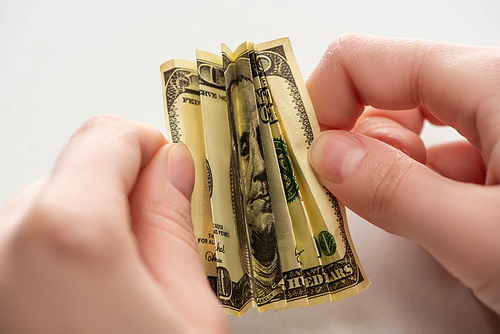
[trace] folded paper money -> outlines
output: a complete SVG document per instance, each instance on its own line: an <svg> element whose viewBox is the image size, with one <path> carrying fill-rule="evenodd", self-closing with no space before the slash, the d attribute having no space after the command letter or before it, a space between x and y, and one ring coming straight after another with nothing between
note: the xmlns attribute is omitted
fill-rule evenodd
<svg viewBox="0 0 500 334"><path fill-rule="evenodd" d="M241 316L251 307L257 307L259 312L273 309L277 311L300 306L305 307L338 300L358 293L368 287L369 283L356 254L348 230L344 206L318 182L308 161L308 150L315 136L320 130L308 93L299 70L288 39L284 38L260 44L244 43L233 52L222 44L222 56L200 51L196 52L197 62L174 59L161 65L166 123L170 142L184 142L190 150L195 164L195 186L191 201L194 232L203 265L212 288L229 314Z"/></svg>

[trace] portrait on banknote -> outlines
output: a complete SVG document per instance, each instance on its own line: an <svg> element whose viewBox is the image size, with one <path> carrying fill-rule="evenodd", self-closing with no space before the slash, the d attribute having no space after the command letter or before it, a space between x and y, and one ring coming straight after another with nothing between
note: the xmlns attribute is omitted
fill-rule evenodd
<svg viewBox="0 0 500 334"><path fill-rule="evenodd" d="M308 150L315 134L319 133L319 126L289 42L286 38L259 44L243 43L233 52L223 43L221 56L197 50L197 63L181 60L172 60L163 64L165 114L171 140L184 142L192 152L197 180L191 202L194 231L205 270L210 283L226 311L236 316L240 316L253 306L260 312L271 310L280 311L297 307L307 307L348 297L365 289L369 284L352 245L346 223L344 206L318 182L308 160ZM180 81L180 73L194 77L197 73L198 80ZM190 88L180 90L179 84Z"/></svg>
<svg viewBox="0 0 500 334"><path fill-rule="evenodd" d="M281 279L281 275L273 211L266 170L263 147L260 138L260 129L255 107L250 103L252 96L246 96L253 94L253 80L249 77L239 75L229 83L228 99L233 106L237 125L236 138L240 154L238 158L242 189L244 194L243 199L253 260L254 281L258 294L257 298L266 296L276 287Z"/></svg>

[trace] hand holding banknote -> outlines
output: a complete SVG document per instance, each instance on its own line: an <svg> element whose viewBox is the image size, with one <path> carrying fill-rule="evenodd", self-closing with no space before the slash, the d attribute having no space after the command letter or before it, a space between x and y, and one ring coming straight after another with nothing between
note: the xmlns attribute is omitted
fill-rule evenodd
<svg viewBox="0 0 500 334"><path fill-rule="evenodd" d="M390 232L413 240L425 248L455 276L471 289L480 300L496 312L500 313L500 160L500 50L496 48L462 46L423 41L380 38L361 35L347 35L334 40L307 82L319 122L326 131L316 138L310 152L310 160L322 183L351 209L376 225ZM454 128L469 141L446 144L426 149L418 136L425 118L436 124L444 123Z"/></svg>
<svg viewBox="0 0 500 334"><path fill-rule="evenodd" d="M192 232L189 201L194 181L193 163L186 147L180 144L169 144L159 131L146 125L107 117L97 117L86 123L70 140L56 163L51 175L28 188L7 204L0 213L0 333L72 333L77 332L100 333L229 333L228 322L206 279L205 273L201 265Z"/></svg>
<svg viewBox="0 0 500 334"><path fill-rule="evenodd" d="M64 149L51 175L26 189L4 206L0 213L0 330L6 332L208 332L221 333L229 331L227 320L207 281L190 225L188 198L193 185L193 165L184 145L169 145L157 130L138 124L100 116L83 126ZM498 143L499 49L455 46L421 41L382 39L356 35L343 37L332 43L320 64L307 83L320 123L327 131L317 137L311 148L310 160L322 182L354 211L388 231L414 240L430 251L452 273L461 279L487 305L500 313L500 259L498 191L500 167ZM434 123L442 122L458 129L472 144L456 143L425 149L418 136L424 117ZM387 109L410 109L402 112L370 108L363 113L364 105Z"/></svg>

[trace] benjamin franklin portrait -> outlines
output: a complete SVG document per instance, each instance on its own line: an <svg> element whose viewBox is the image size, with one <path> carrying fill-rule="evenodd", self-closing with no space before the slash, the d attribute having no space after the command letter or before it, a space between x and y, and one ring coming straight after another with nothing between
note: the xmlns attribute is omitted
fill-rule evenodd
<svg viewBox="0 0 500 334"><path fill-rule="evenodd" d="M253 82L250 77L240 75L230 82L228 93L228 101L231 105L236 127L236 144L239 152L238 159L240 182L242 192L243 204L251 249L255 288L256 288L257 298L276 293L281 277L281 272L272 205L264 157L264 151L261 140L259 121L256 108Z"/></svg>

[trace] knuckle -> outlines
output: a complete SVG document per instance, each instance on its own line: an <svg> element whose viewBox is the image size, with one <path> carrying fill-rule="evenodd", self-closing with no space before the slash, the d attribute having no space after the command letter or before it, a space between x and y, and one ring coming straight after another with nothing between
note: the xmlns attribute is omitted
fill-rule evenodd
<svg viewBox="0 0 500 334"><path fill-rule="evenodd" d="M346 33L348 34L343 34L339 36L330 43L327 50L331 55L350 53L349 51L356 47L367 36L359 33Z"/></svg>
<svg viewBox="0 0 500 334"><path fill-rule="evenodd" d="M379 221L388 221L390 217L386 216L393 211L392 205L397 201L392 200L404 191L405 184L403 181L408 173L417 166L417 162L409 163L407 158L401 153L398 153L399 157L393 160L389 163L385 162L380 162L378 166L375 166L374 171L375 175L371 179L371 193L373 193L373 200L371 203L371 212L373 212ZM394 232L395 226L386 226L387 231Z"/></svg>
<svg viewBox="0 0 500 334"><path fill-rule="evenodd" d="M336 38L336 43L334 43L343 47L350 48L351 48L356 45L363 39L367 36L366 35L359 33L344 33L346 34L342 34Z"/></svg>
<svg viewBox="0 0 500 334"><path fill-rule="evenodd" d="M107 134L111 133L113 137L118 136L122 133L124 129L130 128L125 123L129 122L115 116L107 115L96 115L89 119L79 127L70 139L80 138L84 138L86 136L98 134Z"/></svg>
<svg viewBox="0 0 500 334"><path fill-rule="evenodd" d="M99 133L103 133L104 130L108 131L117 132L117 128L124 127L120 125L125 121L121 119L114 116L108 115L100 115L94 116L81 125L79 129L74 133L71 139L80 138L84 137L90 134Z"/></svg>
<svg viewBox="0 0 500 334"><path fill-rule="evenodd" d="M122 120L116 117L111 115L102 114L100 115L96 115L89 119L82 125L80 129L83 131L88 130L86 129L91 129L105 125L108 125L112 123L117 123L122 121Z"/></svg>
<svg viewBox="0 0 500 334"><path fill-rule="evenodd" d="M109 137L131 146L137 146L137 137L148 136L152 138L156 138L160 141L166 140L159 130L152 126L137 122L125 120L111 115L102 114L93 117L86 121L75 133L71 139L91 134L101 134L112 135L107 137Z"/></svg>

